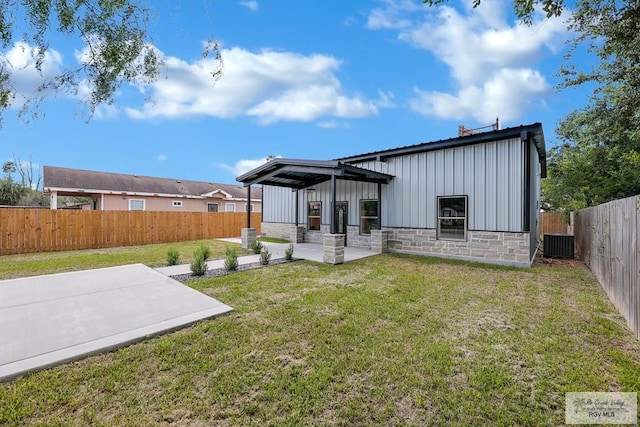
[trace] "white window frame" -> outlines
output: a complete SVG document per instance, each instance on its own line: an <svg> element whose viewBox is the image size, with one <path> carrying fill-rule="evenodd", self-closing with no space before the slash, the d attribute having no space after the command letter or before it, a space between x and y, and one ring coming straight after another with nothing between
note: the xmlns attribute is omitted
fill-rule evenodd
<svg viewBox="0 0 640 427"><path fill-rule="evenodd" d="M144 199L129 199L128 202L129 211L145 211L146 209L146 200ZM133 209L132 206L132 202L141 202L142 204L142 209Z"/></svg>
<svg viewBox="0 0 640 427"><path fill-rule="evenodd" d="M363 227L365 220L375 219L375 220L379 221L378 211L380 207L376 206L376 215L372 216L373 215L363 215L363 202L374 202L379 203L378 199L361 199L359 205L359 219L360 217L359 234L362 235L371 235L370 230L378 228L369 228L369 232L364 231Z"/></svg>
<svg viewBox="0 0 640 427"><path fill-rule="evenodd" d="M183 207L183 203L182 201L178 201L174 200L173 202L172 200L172 207Z"/></svg>
<svg viewBox="0 0 640 427"><path fill-rule="evenodd" d="M454 195L452 196L438 196L436 208L437 210L437 240L460 241L467 241L468 221L468 196L464 195ZM441 215L441 206L440 202L445 199L464 199L464 215L462 216L454 215ZM461 237L442 237L441 227L442 221L463 221L463 233ZM449 209L450 213L455 211Z"/></svg>
<svg viewBox="0 0 640 427"><path fill-rule="evenodd" d="M225 212L236 212L236 204L234 203L225 203ZM231 210L230 208L231 206Z"/></svg>
<svg viewBox="0 0 640 427"><path fill-rule="evenodd" d="M207 212L212 212L216 213L219 212L219 203L207 203ZM216 206L216 210L214 211L210 211L209 208L211 206Z"/></svg>
<svg viewBox="0 0 640 427"><path fill-rule="evenodd" d="M254 204L251 204L250 206L251 212L254 212L255 211L255 207ZM244 212L247 212L247 205L245 202L244 207Z"/></svg>

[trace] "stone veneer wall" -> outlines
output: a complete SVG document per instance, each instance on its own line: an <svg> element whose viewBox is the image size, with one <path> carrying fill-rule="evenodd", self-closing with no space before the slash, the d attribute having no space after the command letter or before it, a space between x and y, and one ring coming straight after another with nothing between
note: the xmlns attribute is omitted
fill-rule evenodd
<svg viewBox="0 0 640 427"><path fill-rule="evenodd" d="M281 223L261 222L261 236L266 237L282 239L289 240L290 238L291 229L296 225L288 223Z"/></svg>
<svg viewBox="0 0 640 427"><path fill-rule="evenodd" d="M436 229L430 229L382 228L389 231L388 242L388 251L453 258L500 264L523 266L530 266L531 262L529 254L529 233L474 231L467 231L467 241L441 240L436 240Z"/></svg>

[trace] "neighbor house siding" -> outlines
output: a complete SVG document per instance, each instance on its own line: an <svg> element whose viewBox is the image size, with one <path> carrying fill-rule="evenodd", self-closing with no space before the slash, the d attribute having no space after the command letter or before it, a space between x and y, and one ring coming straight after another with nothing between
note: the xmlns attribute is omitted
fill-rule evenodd
<svg viewBox="0 0 640 427"><path fill-rule="evenodd" d="M218 203L220 211L224 211L224 207L225 203L233 203L236 207L236 212L244 212L245 201L228 201L225 199L212 198L208 199L194 199L178 197L162 197L113 194L104 194L101 198L102 205L101 210L129 210L129 199L141 199L145 200L145 211L171 211L194 212L207 212L207 203ZM254 212L261 212L261 200L251 200L254 207ZM182 207L173 207L172 201L182 201Z"/></svg>

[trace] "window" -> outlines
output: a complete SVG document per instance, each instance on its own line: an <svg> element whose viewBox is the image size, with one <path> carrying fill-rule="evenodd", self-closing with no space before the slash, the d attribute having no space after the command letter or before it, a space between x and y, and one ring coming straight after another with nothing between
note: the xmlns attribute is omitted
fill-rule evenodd
<svg viewBox="0 0 640 427"><path fill-rule="evenodd" d="M308 202L308 230L320 230L321 220L321 202Z"/></svg>
<svg viewBox="0 0 640 427"><path fill-rule="evenodd" d="M226 203L225 206L225 211L228 212L235 212L235 209L236 207L235 203Z"/></svg>
<svg viewBox="0 0 640 427"><path fill-rule="evenodd" d="M252 203L250 206L250 211L253 212L254 212L254 206ZM247 212L247 204L244 204L244 212Z"/></svg>
<svg viewBox="0 0 640 427"><path fill-rule="evenodd" d="M371 229L375 230L379 229L378 204L378 200L360 200L360 234L371 234Z"/></svg>
<svg viewBox="0 0 640 427"><path fill-rule="evenodd" d="M447 196L445 197L438 197L438 227L437 231L438 239L466 240L467 216L467 196Z"/></svg>
<svg viewBox="0 0 640 427"><path fill-rule="evenodd" d="M145 200L143 199L129 199L129 210L132 211L144 211L145 209Z"/></svg>
<svg viewBox="0 0 640 427"><path fill-rule="evenodd" d="M207 211L210 212L218 212L218 204L216 203L207 203Z"/></svg>
<svg viewBox="0 0 640 427"><path fill-rule="evenodd" d="M181 207L183 206L183 202L181 201L172 201L172 206L175 207Z"/></svg>

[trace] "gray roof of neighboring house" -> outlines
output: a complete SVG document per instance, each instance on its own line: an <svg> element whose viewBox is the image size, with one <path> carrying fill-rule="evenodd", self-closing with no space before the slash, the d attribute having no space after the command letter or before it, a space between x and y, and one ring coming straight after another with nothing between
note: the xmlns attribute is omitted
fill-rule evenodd
<svg viewBox="0 0 640 427"><path fill-rule="evenodd" d="M43 166L43 185L46 192L52 189L65 189L71 192L76 192L80 190L89 193L95 190L102 193L108 192L146 193L185 196L200 196L220 189L235 199L246 199L247 192L245 187L237 185L154 177L94 171L50 166ZM262 200L262 187L251 187L251 199Z"/></svg>

